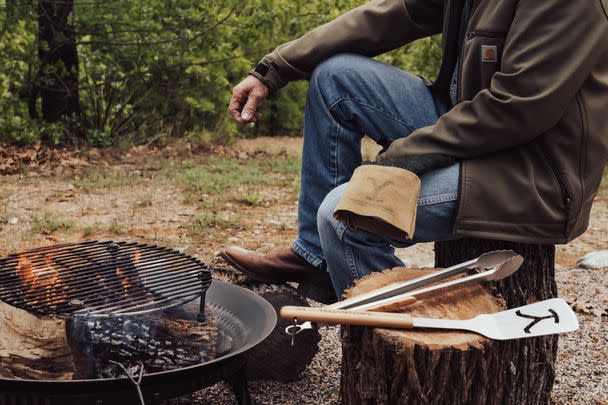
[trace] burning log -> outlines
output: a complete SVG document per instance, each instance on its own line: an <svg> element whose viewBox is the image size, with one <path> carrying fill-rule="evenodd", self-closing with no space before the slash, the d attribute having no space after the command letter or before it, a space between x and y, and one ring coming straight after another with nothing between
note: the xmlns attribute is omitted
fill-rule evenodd
<svg viewBox="0 0 608 405"><path fill-rule="evenodd" d="M68 327L71 344L77 354L76 369L78 378L113 378L123 375L122 370L114 363L119 363L129 370L137 370L140 364L144 366L146 373L165 371L200 364L213 359L216 355L216 343L218 339L217 325L211 313L207 312L205 323L194 320L176 318L176 310L152 315L122 318L75 320Z"/></svg>
<svg viewBox="0 0 608 405"><path fill-rule="evenodd" d="M113 361L123 364L128 370L136 370L139 364L143 363L146 373L169 370L203 363L216 357L216 345L231 346L226 336L218 341L218 327L212 315L207 312L205 322L201 323L193 319L178 319L178 311L173 310L152 315L128 318L91 319L81 320L37 316L4 303L0 302L0 377L29 379L66 380L88 378L112 378L124 375L121 369L109 362Z"/></svg>

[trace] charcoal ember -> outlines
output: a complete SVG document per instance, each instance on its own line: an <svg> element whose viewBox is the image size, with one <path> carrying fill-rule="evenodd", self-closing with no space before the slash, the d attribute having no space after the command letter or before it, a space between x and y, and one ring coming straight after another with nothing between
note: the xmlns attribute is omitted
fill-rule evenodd
<svg viewBox="0 0 608 405"><path fill-rule="evenodd" d="M78 378L113 378L124 376L123 368L111 362L121 363L132 375L138 375L142 363L146 373L166 371L203 363L215 358L217 352L218 330L213 314L207 311L204 324L192 319L175 318L176 312L162 312L144 316L133 317L100 319L90 318L73 328L84 339L77 345L80 353L76 366ZM73 335L71 341L75 340Z"/></svg>

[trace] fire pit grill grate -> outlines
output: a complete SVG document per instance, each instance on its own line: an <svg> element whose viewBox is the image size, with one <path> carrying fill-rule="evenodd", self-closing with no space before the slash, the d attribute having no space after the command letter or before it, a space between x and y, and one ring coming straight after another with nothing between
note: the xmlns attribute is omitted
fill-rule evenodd
<svg viewBox="0 0 608 405"><path fill-rule="evenodd" d="M211 282L211 273L202 262L176 250L134 242L88 241L40 248L10 255L0 261L0 301L33 313L44 315L101 317L137 315L181 305L204 295Z"/></svg>

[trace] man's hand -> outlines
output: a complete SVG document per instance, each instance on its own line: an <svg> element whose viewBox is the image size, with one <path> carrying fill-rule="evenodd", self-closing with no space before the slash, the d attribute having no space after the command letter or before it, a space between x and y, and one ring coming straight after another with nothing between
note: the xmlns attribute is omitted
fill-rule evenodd
<svg viewBox="0 0 608 405"><path fill-rule="evenodd" d="M229 106L229 114L240 124L244 124L255 123L261 116L257 111L258 107L264 99L268 97L269 93L268 87L260 80L253 76L249 76L234 88L231 100Z"/></svg>

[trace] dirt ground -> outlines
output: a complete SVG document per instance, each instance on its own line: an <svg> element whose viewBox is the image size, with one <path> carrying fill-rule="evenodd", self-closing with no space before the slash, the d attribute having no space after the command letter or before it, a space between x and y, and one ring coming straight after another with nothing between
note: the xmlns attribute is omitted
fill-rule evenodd
<svg viewBox="0 0 608 405"><path fill-rule="evenodd" d="M227 245L238 245L263 252L284 247L296 236L296 217L301 139L284 137L244 140L231 147L204 148L185 144L172 145L161 149L140 147L126 151L102 150L57 153L49 157L40 151L38 155L13 158L10 165L0 165L0 199L0 256L35 246L89 239L134 240L177 248L210 263L221 248ZM608 280L608 269L586 270L576 268L576 260L589 252L608 248L608 194L605 185L594 206L589 231L567 246L558 246L556 264L560 294L579 310L580 330L561 339L554 402L560 404L608 404L608 297L605 291ZM252 394L261 403L336 404L339 381L340 348L337 328L325 328L321 350L301 379L293 383L252 382ZM204 403L229 404L234 400L225 386L221 384L178 403ZM398 255L412 265L433 265L432 243L398 250ZM365 142L364 155L373 156L375 147Z"/></svg>

